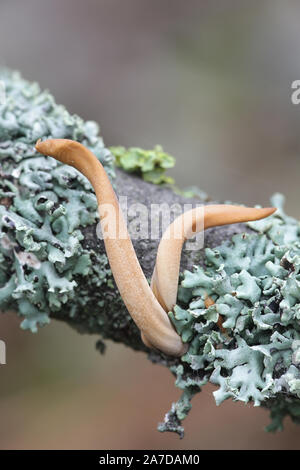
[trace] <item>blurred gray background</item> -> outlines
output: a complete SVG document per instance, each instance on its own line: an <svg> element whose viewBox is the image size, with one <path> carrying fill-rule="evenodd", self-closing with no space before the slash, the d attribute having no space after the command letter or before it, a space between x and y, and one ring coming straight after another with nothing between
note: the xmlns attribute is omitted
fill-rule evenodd
<svg viewBox="0 0 300 470"><path fill-rule="evenodd" d="M290 214L299 217L300 124L300 107L291 103L291 83L300 78L300 3L295 1L269 1L129 0L0 0L0 64L20 70L26 78L38 81L42 88L48 88L70 111L100 123L106 145L140 146L148 149L160 143L178 162L172 173L180 187L197 185L216 199L251 204L269 204L269 197L277 190L287 196L286 207ZM299 448L300 429L287 420L285 432L275 435L264 434L263 427L268 421L268 413L261 409L229 402L217 408L211 394L213 387L207 387L194 401L193 409L185 424L187 437L182 441L172 435L158 433L155 427L180 391L174 389L172 376L163 368L150 364L144 356L118 345L110 344L105 358L94 350L95 338L81 337L65 325L54 322L36 335L19 330L17 316L5 315L0 317L0 338L7 342L8 364L0 368L0 448L155 448L159 449L246 448Z"/></svg>

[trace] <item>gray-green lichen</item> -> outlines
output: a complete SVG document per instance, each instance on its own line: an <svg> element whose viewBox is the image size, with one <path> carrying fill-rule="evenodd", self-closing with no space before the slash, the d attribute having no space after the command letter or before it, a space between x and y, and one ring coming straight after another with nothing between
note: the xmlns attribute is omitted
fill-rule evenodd
<svg viewBox="0 0 300 470"><path fill-rule="evenodd" d="M5 85L6 100L0 106L0 311L16 310L22 318L22 328L35 332L38 325L48 324L50 314L61 311L64 305L73 303L69 315L74 317L90 300L87 292L81 292L80 296L75 295L78 277L85 276L94 289L102 284L109 285L112 281L107 258L83 247L83 228L95 223L98 217L96 197L87 179L74 169L61 164L55 160L38 154L34 146L37 138L70 138L81 142L93 151L102 163L110 177L114 177L113 158L109 150L104 147L97 124L91 121L85 122L78 116L69 114L63 106L57 105L49 92L41 90L36 83L27 82L16 72L0 70L0 79ZM94 309L104 301L100 298L94 299Z"/></svg>
<svg viewBox="0 0 300 470"><path fill-rule="evenodd" d="M266 219L248 224L256 233L250 234L238 234L215 249L206 249L206 267L195 266L193 273L185 270L179 293L178 304L170 316L183 341L190 343L188 351L182 358L182 363L171 367L172 372L176 375L176 385L184 391L181 399L174 405L158 429L162 431L171 430L183 434L181 422L191 407L190 400L208 381L218 386L214 394L217 406L228 398L270 408L272 421L267 430L281 430L284 416L289 416L300 425L300 223L283 212L283 196L275 195L271 201L278 210L274 215ZM205 301L208 296L215 303L206 309Z"/></svg>

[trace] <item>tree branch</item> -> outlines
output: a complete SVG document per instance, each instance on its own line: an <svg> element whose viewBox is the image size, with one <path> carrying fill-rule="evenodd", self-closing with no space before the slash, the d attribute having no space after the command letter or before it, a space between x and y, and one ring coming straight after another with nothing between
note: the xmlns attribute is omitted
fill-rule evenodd
<svg viewBox="0 0 300 470"><path fill-rule="evenodd" d="M214 394L217 404L228 398L254 403L271 409L272 423L270 430L281 428L283 416L290 415L295 422L299 423L300 371L300 292L299 287L300 265L300 223L285 214L281 196L276 196L274 203L278 210L275 215L263 221L212 228L205 232L206 259L202 248L194 251L183 249L181 266L182 281L178 296L178 304L169 316L184 342L190 343L188 353L181 358L174 359L154 351L149 352L142 342L139 331L126 310L112 277L103 242L96 234L98 219L96 198L88 181L74 169L39 154L34 147L37 138L63 138L75 140L87 146L99 159L110 177L118 196L127 202L129 228L136 227L138 210L144 207L149 230L156 222L158 229L156 237L144 236L132 241L146 278L150 280L155 263L158 244L162 234L163 224L158 224L159 217L167 225L183 210L207 201L205 196L188 198L173 187L150 184L136 176L114 169L112 154L104 146L96 124L70 115L62 106L58 106L51 95L9 71L0 71L0 78L6 85L7 100L0 105L0 310L17 312L22 318L22 328L37 331L37 327L48 323L50 317L67 323L82 333L99 334L101 338L121 342L134 349L148 352L152 361L167 366L176 377L176 385L183 390L182 397L174 404L159 429L178 432L182 437L181 421L189 411L191 398L209 381L220 386ZM100 341L98 347L102 352L104 344Z"/></svg>

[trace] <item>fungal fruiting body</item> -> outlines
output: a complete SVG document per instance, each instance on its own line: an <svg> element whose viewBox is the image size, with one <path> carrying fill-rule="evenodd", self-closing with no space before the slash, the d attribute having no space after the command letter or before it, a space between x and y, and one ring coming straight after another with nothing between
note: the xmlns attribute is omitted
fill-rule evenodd
<svg viewBox="0 0 300 470"><path fill-rule="evenodd" d="M151 286L155 294L165 311L172 311L176 303L180 264L181 253L184 242L196 234L200 230L223 225L245 222L262 219L272 214L277 209L271 208L248 208L240 206L228 205L207 205L190 210L177 217L164 233L159 245L157 255L156 262L151 283Z"/></svg>
<svg viewBox="0 0 300 470"><path fill-rule="evenodd" d="M62 139L50 139L36 144L36 148L40 153L51 156L64 163L73 166L88 178L94 188L97 199L101 226L103 233L105 246L112 272L121 296L131 316L147 340L156 348L171 356L181 356L186 350L187 346L182 343L181 337L177 334L168 317L153 293L145 277L138 261L122 214L114 191L103 167L94 154L81 144L72 140Z"/></svg>
<svg viewBox="0 0 300 470"><path fill-rule="evenodd" d="M80 143L66 139L51 139L44 141L38 141L36 145L37 152L51 156L63 163L73 166L88 178L96 193L101 226L106 250L112 272L121 296L131 316L141 331L143 340L147 346L156 348L171 356L180 356L186 352L188 346L182 340L173 327L166 312L171 311L176 303L180 262L181 253L184 241L196 233L199 229L234 223L260 219L266 217L274 212L273 208L261 209L224 205L214 205L192 209L176 219L169 227L163 236L158 249L156 264L153 275L151 289L144 275L137 258L116 196L109 179L103 167L94 154Z"/></svg>

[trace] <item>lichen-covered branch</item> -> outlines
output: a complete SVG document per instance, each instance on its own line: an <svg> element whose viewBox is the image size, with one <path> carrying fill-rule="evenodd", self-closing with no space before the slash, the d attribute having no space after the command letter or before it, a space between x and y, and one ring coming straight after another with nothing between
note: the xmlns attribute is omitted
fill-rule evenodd
<svg viewBox="0 0 300 470"><path fill-rule="evenodd" d="M110 270L103 243L96 232L98 221L96 198L89 182L74 169L37 153L34 147L37 138L69 138L83 143L99 158L112 181L121 203L126 200L129 226L138 235L140 228L135 222L141 206L148 207L149 227L153 221L153 207L158 220L167 218L169 207L173 207L172 219L181 212L184 205L205 202L207 198L202 192L193 191L183 194L173 186L157 186L146 181L167 182L163 170L172 164L172 159L159 148L147 152L137 149L112 148L120 166L136 173L127 173L115 167L113 154L104 146L96 124L69 114L63 106L57 105L51 95L23 79L16 73L1 70L0 79L5 83L6 101L0 105L0 308L3 312L14 310L21 317L21 327L35 332L53 318L66 322L81 332L99 334L98 349L103 350L103 339L119 341L135 349L147 351L140 338L140 333L128 314L116 287ZM298 222L284 214L281 198L277 197L273 202L280 208L277 213L264 221L209 229L205 235L205 250L183 251L179 295L171 318L182 339L190 344L187 354L180 359L172 359L155 352L148 352L151 360L167 366L176 377L176 385L183 390L183 395L166 416L159 430L173 430L182 435L181 421L190 409L190 399L208 380L220 386L215 395L217 404L228 398L261 405L271 409L272 429L280 429L284 415L289 415L298 423L300 419L300 330L299 326L300 274L300 231ZM150 281L162 228L160 223L159 237L133 237L133 244L145 275ZM145 177L135 176L137 172Z"/></svg>

